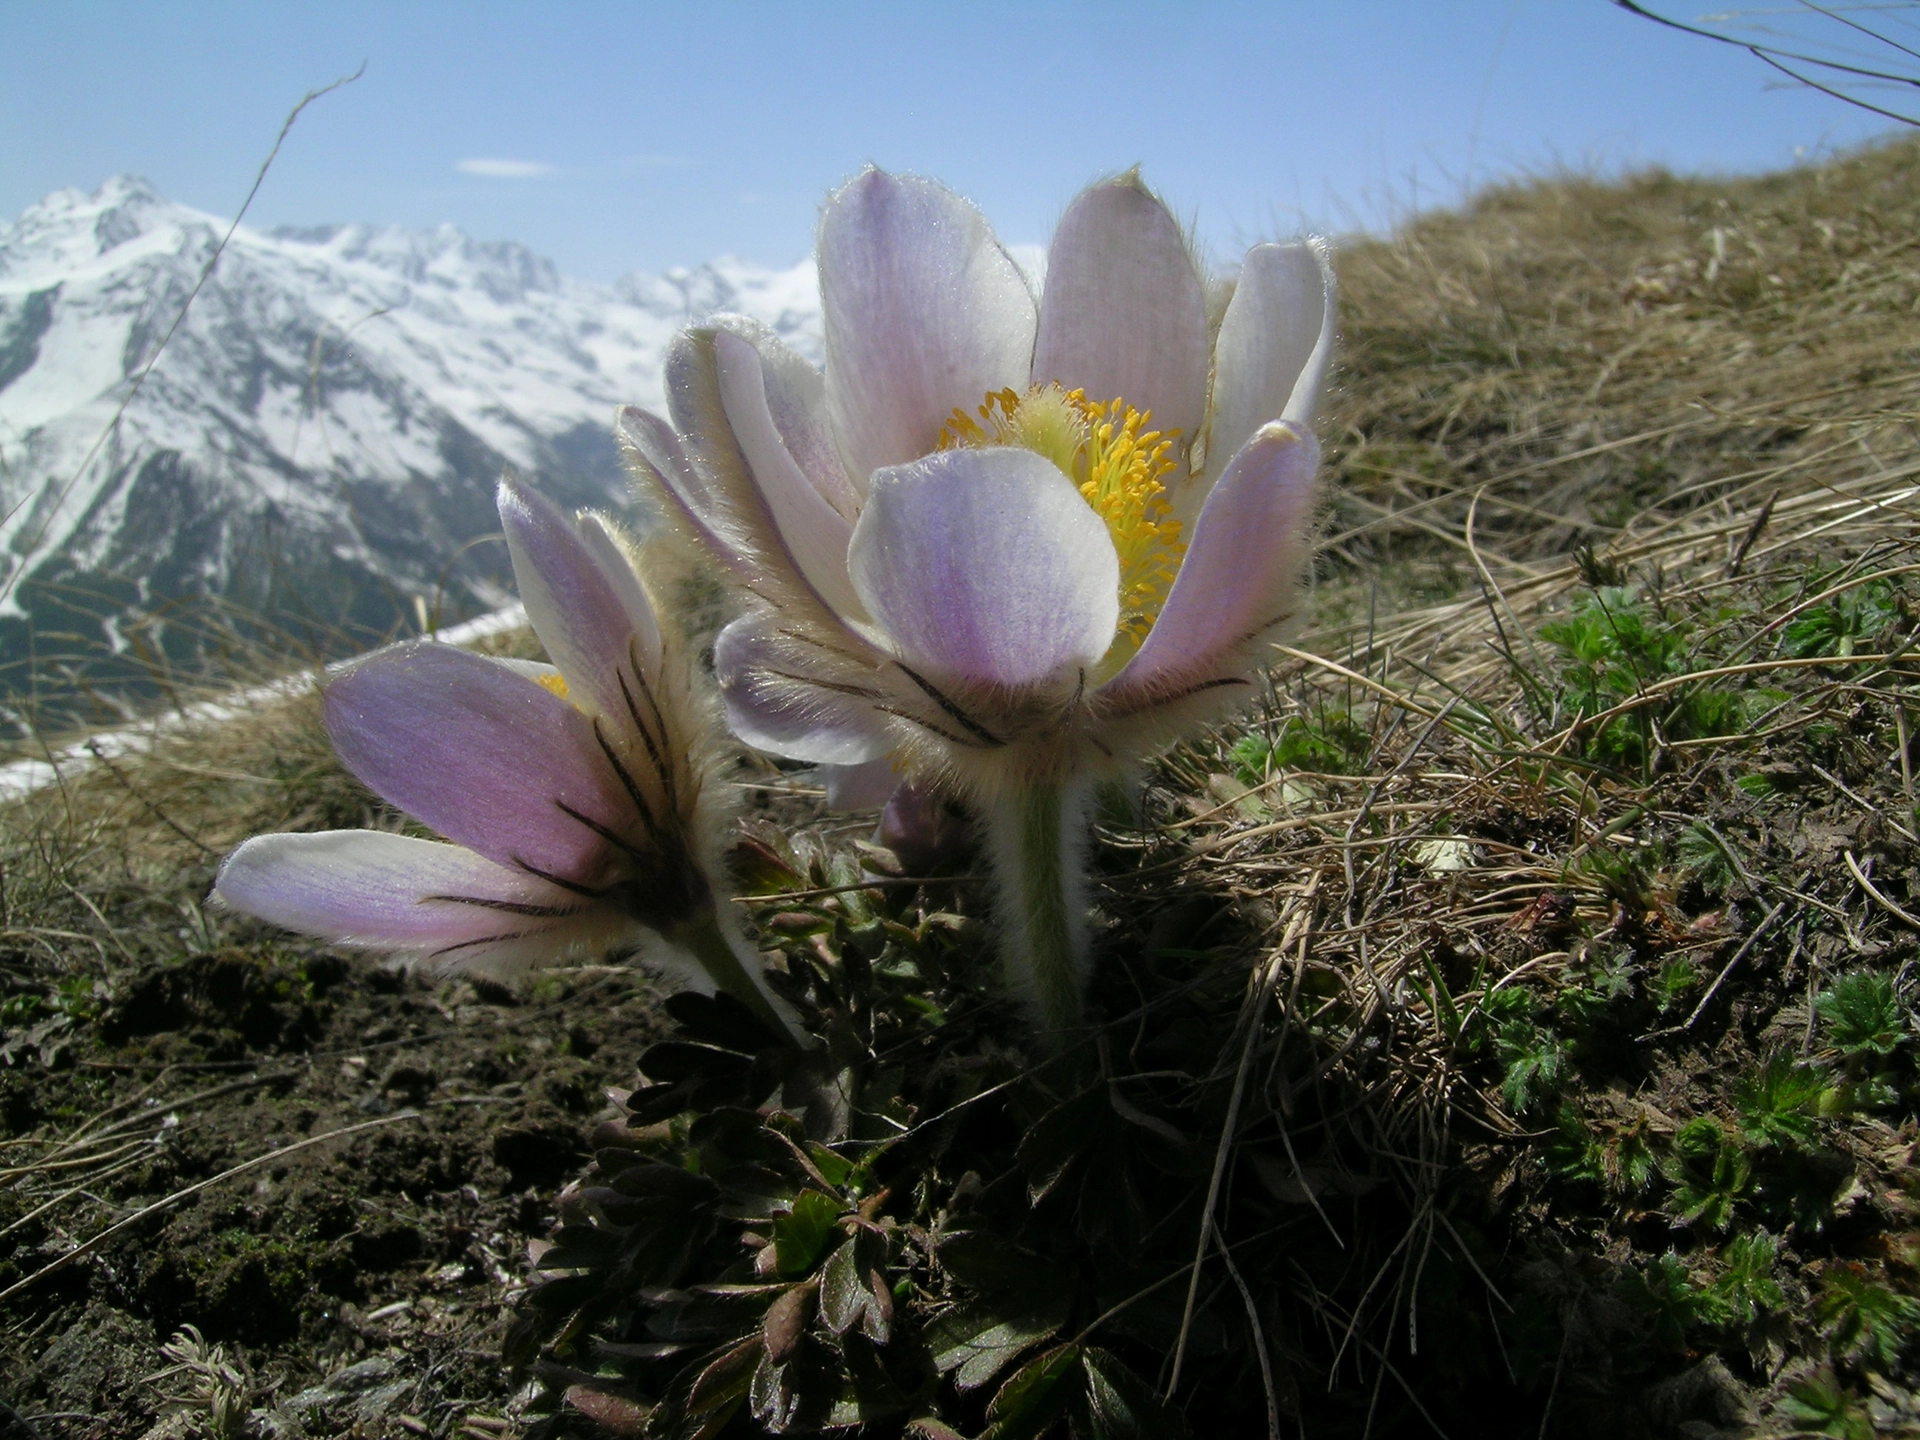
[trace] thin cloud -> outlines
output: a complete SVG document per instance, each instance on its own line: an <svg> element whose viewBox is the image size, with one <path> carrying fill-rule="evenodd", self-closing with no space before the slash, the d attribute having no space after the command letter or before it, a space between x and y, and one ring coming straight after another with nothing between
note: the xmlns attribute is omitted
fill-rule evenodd
<svg viewBox="0 0 1920 1440"><path fill-rule="evenodd" d="M456 162L455 169L463 174L486 178L509 179L524 179L539 178L553 173L554 167L545 163L501 158L466 158Z"/></svg>

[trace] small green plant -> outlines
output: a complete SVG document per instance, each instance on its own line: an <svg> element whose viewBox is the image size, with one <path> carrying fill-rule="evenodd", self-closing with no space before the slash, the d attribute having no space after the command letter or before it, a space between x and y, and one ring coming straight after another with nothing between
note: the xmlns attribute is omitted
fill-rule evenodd
<svg viewBox="0 0 1920 1440"><path fill-rule="evenodd" d="M1728 854L1720 839L1704 824L1694 823L1681 832L1676 844L1676 862L1681 873L1699 885L1704 894L1712 896L1720 894L1734 877L1734 871Z"/></svg>
<svg viewBox="0 0 1920 1440"><path fill-rule="evenodd" d="M1701 1116L1685 1124L1675 1135L1659 1168L1673 1186L1670 1210L1678 1220L1722 1231L1731 1223L1736 1205L1748 1193L1752 1177L1751 1164L1739 1140L1712 1117Z"/></svg>
<svg viewBox="0 0 1920 1440"><path fill-rule="evenodd" d="M1778 1409L1794 1423L1794 1431L1832 1437L1836 1440L1874 1440L1875 1429L1864 1406L1842 1386L1830 1368L1824 1367L1812 1374L1791 1382Z"/></svg>
<svg viewBox="0 0 1920 1440"><path fill-rule="evenodd" d="M1880 639L1900 618L1897 592L1889 581L1879 580L1848 590L1796 617L1782 629L1781 649L1793 657L1848 656Z"/></svg>
<svg viewBox="0 0 1920 1440"><path fill-rule="evenodd" d="M1725 1309L1726 1321L1743 1327L1752 1325L1765 1312L1779 1309L1785 1302L1785 1293L1772 1274L1778 1257L1778 1240L1764 1231L1756 1231L1730 1240L1722 1254L1724 1269L1711 1286L1712 1294Z"/></svg>
<svg viewBox="0 0 1920 1440"><path fill-rule="evenodd" d="M1816 1010L1825 1027L1827 1042L1847 1060L1869 1061L1890 1059L1907 1037L1906 1017L1890 977L1871 971L1857 971L1839 978L1816 1000Z"/></svg>
<svg viewBox="0 0 1920 1440"><path fill-rule="evenodd" d="M1821 1101L1828 1088L1827 1076L1816 1067L1799 1065L1788 1055L1777 1052L1766 1059L1758 1072L1742 1078L1734 1088L1734 1099L1742 1135L1755 1147L1809 1147L1817 1142L1821 1121Z"/></svg>
<svg viewBox="0 0 1920 1440"><path fill-rule="evenodd" d="M1617 716L1608 713L1643 694L1654 684L1708 664L1697 652L1691 628L1660 613L1632 586L1602 585L1578 599L1569 615L1540 627L1539 635L1558 652L1559 672L1553 719L1561 725L1577 717L1582 726L1574 747L1587 758L1615 769L1640 770L1650 761L1655 742L1735 734L1765 704L1757 694L1705 685L1676 687L1656 693Z"/></svg>
<svg viewBox="0 0 1920 1440"><path fill-rule="evenodd" d="M1848 1262L1829 1272L1815 1309L1836 1359L1852 1361L1883 1372L1893 1370L1920 1320L1920 1301L1897 1293L1871 1279L1860 1266Z"/></svg>
<svg viewBox="0 0 1920 1440"><path fill-rule="evenodd" d="M1685 1002L1698 987L1701 978L1697 968L1688 956L1680 956L1667 963L1654 979L1653 992L1662 1013L1677 1008Z"/></svg>
<svg viewBox="0 0 1920 1440"><path fill-rule="evenodd" d="M1351 773L1363 765L1373 745L1370 735L1345 712L1328 708L1311 717L1295 716L1287 718L1271 743L1264 735L1250 734L1237 741L1230 753L1237 778L1249 786L1261 783L1277 770L1295 770L1331 774Z"/></svg>
<svg viewBox="0 0 1920 1440"><path fill-rule="evenodd" d="M1714 1295L1695 1286L1684 1262L1670 1249L1641 1269L1629 1271L1622 1277L1619 1296L1640 1315L1649 1327L1655 1348L1675 1352L1686 1346L1690 1331L1701 1325L1720 1323L1721 1309Z"/></svg>
<svg viewBox="0 0 1920 1440"><path fill-rule="evenodd" d="M1526 1115L1540 1107L1557 1092L1567 1075L1569 1058L1566 1046L1551 1032L1522 1018L1504 1024L1496 1036L1496 1052L1506 1068L1501 1088L1503 1095L1516 1114Z"/></svg>

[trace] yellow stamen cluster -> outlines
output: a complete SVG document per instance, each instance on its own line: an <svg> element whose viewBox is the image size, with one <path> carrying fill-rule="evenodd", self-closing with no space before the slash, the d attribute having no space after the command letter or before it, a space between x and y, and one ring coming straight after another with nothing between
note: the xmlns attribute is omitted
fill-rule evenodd
<svg viewBox="0 0 1920 1440"><path fill-rule="evenodd" d="M1138 649L1158 617L1186 549L1180 522L1171 515L1165 480L1178 467L1174 449L1179 430L1148 430L1151 413L1136 410L1121 399L1090 401L1083 392L1050 384L1035 387L1023 396L1010 389L990 393L973 417L956 408L941 432L937 448L1020 446L1046 457L1068 476L1107 526L1120 560L1120 621L1107 665L1116 666Z"/></svg>
<svg viewBox="0 0 1920 1440"><path fill-rule="evenodd" d="M557 671L541 674L535 677L537 683L562 699L569 699L569 689L566 679Z"/></svg>

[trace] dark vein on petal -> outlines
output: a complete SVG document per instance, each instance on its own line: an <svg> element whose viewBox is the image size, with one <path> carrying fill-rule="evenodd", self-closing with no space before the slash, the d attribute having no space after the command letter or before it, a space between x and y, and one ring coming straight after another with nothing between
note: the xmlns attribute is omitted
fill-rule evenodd
<svg viewBox="0 0 1920 1440"><path fill-rule="evenodd" d="M561 801L555 800L556 807L569 817L634 859L645 863L657 859L657 851L644 851L639 848L610 828Z"/></svg>
<svg viewBox="0 0 1920 1440"><path fill-rule="evenodd" d="M562 918L580 913L584 907L543 905L527 902L520 902L484 897L447 894L429 894L421 897L418 903L445 902L502 911L532 918Z"/></svg>
<svg viewBox="0 0 1920 1440"><path fill-rule="evenodd" d="M638 658L637 643L630 635L629 644L629 662L633 670L635 681L644 696L653 715L658 738L642 723L624 673L616 671L627 709L647 748L657 776L661 783L669 809L676 817L681 811L673 771L666 752L672 743L661 708Z"/></svg>
<svg viewBox="0 0 1920 1440"><path fill-rule="evenodd" d="M511 858L514 864L523 871L581 897L597 901L604 899L607 892L600 890L566 879L537 867L516 856Z"/></svg>
<svg viewBox="0 0 1920 1440"><path fill-rule="evenodd" d="M758 673L774 676L800 685L813 687L870 701L878 701L881 697L881 692L842 682L837 682L764 667Z"/></svg>
<svg viewBox="0 0 1920 1440"><path fill-rule="evenodd" d="M530 932L522 931L508 931L442 947L427 953L427 958L435 959L478 946L526 938Z"/></svg>
<svg viewBox="0 0 1920 1440"><path fill-rule="evenodd" d="M605 757L616 773L623 787L635 806L642 822L653 842L662 849L666 849L666 840L650 805L638 786L637 782L601 730L599 718L595 717L591 723L595 740ZM556 800L563 810L568 808Z"/></svg>
<svg viewBox="0 0 1920 1440"><path fill-rule="evenodd" d="M1007 742L978 723L953 701L930 682L904 663L896 660L895 664L905 675L954 720L985 745L992 747L1004 746Z"/></svg>

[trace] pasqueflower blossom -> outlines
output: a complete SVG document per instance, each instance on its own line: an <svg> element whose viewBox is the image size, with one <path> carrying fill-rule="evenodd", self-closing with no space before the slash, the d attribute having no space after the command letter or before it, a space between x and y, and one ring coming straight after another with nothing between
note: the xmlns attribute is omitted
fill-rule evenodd
<svg viewBox="0 0 1920 1440"><path fill-rule="evenodd" d="M957 790L977 811L998 878L1008 978L1048 1031L1076 1023L1088 949L1081 857L1092 785L1121 775L1145 753L1245 694L1276 632L1297 613L1312 516L1317 449L1309 424L1328 362L1333 322L1332 272L1320 243L1254 246L1232 285L1209 285L1169 210L1131 175L1091 186L1069 206L1054 236L1038 300L981 215L957 194L927 181L869 169L828 199L817 250L825 324L824 374L753 322L723 317L681 336L667 361L670 422L630 407L619 422L632 470L670 524L707 553L746 600L714 650L730 724L752 746L834 767L886 761L907 776Z"/></svg>
<svg viewBox="0 0 1920 1440"><path fill-rule="evenodd" d="M761 963L725 910L719 840L725 813L712 769L719 752L718 716L706 713L684 643L662 625L619 537L596 515L574 522L543 498L509 480L499 486L499 509L523 603L553 665L495 659L431 641L396 644L344 669L324 687L325 723L340 759L367 787L454 843L362 830L258 836L245 842L222 866L214 893L226 906L300 932L437 966L499 976L543 966L633 953L696 986L730 993L791 1039L792 1019L766 988Z"/></svg>

